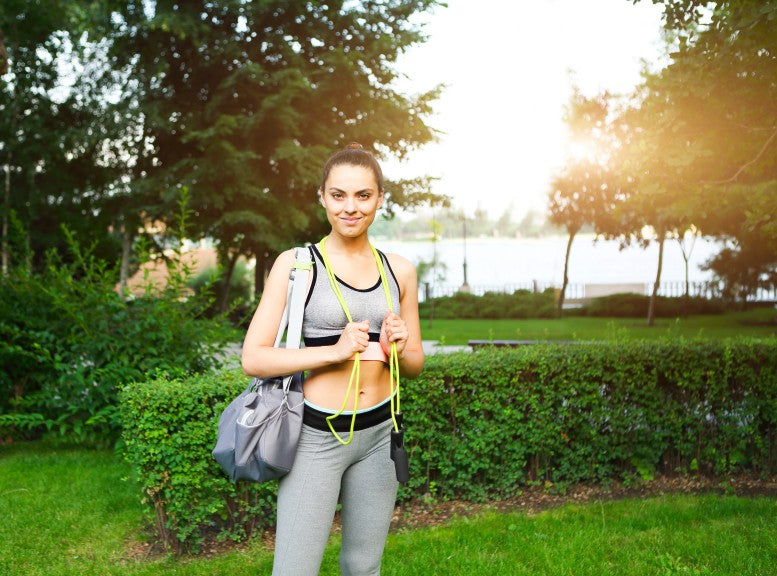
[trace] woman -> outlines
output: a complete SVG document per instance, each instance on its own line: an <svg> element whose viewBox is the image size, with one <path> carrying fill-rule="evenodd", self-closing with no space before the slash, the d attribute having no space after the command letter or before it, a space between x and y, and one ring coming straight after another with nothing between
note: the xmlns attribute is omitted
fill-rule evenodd
<svg viewBox="0 0 777 576"><path fill-rule="evenodd" d="M279 481L278 518L273 575L317 575L339 498L342 522L341 574L357 576L379 574L381 558L393 511L398 483L389 448L392 426L392 384L389 367L390 343L395 343L401 376L416 377L425 363L419 326L417 281L414 266L401 256L380 254L371 247L367 232L384 200L382 170L373 156L355 143L331 156L325 166L319 196L332 229L328 236L310 249L314 264L303 320L304 348L296 350L272 347L285 304L288 279L295 258L293 249L282 253L275 262L266 283L265 290L244 341L242 364L247 375L262 377L308 371L304 385L305 408L302 431L293 470ZM389 311L387 300L391 299L394 312ZM350 322L344 308L352 314Z"/></svg>

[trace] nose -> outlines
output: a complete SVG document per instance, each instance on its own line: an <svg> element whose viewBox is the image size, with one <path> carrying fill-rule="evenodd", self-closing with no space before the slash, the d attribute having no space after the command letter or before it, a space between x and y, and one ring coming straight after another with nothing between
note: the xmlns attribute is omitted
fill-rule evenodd
<svg viewBox="0 0 777 576"><path fill-rule="evenodd" d="M346 198L345 207L345 211L349 213L355 212L356 210L356 204L355 199L353 196L349 196Z"/></svg>

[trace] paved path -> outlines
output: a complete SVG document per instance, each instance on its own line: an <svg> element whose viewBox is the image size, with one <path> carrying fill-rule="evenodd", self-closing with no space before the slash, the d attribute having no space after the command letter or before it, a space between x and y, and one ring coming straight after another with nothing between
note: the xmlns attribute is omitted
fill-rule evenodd
<svg viewBox="0 0 777 576"><path fill-rule="evenodd" d="M422 341L423 350L426 355L430 355L440 353L448 353L462 351L472 351L471 347L467 345L438 345L437 341Z"/></svg>

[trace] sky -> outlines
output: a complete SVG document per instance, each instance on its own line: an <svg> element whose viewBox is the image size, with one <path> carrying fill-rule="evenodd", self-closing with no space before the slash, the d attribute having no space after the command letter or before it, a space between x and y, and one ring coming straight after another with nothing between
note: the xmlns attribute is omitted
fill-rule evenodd
<svg viewBox="0 0 777 576"><path fill-rule="evenodd" d="M530 210L545 212L547 193L553 173L563 165L567 147L564 111L575 83L587 96L603 91L627 93L640 82L640 72L645 65L654 70L664 53L661 37L661 7L644 0L635 5L629 0L449 0L447 6L424 18L428 41L412 48L397 61L397 70L406 76L396 84L403 93L420 93L438 84L447 85L427 122L441 132L439 141L412 153L404 163L389 158L382 166L388 179L428 175L440 178L434 185L434 192L451 196L453 205L470 213L479 208L498 218L509 206L517 221Z"/></svg>

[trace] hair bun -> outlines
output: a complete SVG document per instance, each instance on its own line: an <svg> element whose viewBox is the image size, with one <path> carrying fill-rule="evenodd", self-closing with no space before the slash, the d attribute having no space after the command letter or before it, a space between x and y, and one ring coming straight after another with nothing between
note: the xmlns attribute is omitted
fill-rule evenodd
<svg viewBox="0 0 777 576"><path fill-rule="evenodd" d="M356 142L352 142L346 146L345 149L348 150L364 150L363 146L360 143Z"/></svg>

